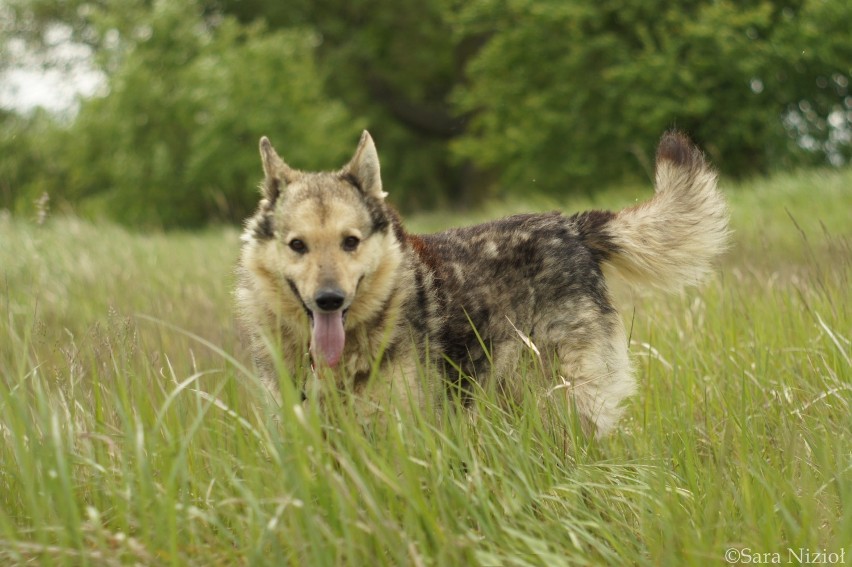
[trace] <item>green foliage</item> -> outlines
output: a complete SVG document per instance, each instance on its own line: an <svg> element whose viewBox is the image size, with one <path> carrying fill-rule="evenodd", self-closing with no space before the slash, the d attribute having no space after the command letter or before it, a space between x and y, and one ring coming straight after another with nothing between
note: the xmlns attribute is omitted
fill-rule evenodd
<svg viewBox="0 0 852 567"><path fill-rule="evenodd" d="M127 211L115 217L134 223L156 221L166 226L203 224L209 218L240 220L257 201L251 188L259 177L259 159L255 148L260 132L274 140L285 157L298 167L337 167L344 162L357 136L359 124L349 116L342 106L322 96L322 81L312 59L313 34L295 31L261 34L259 29L241 29L231 21L222 22L209 36L199 35L183 17L171 18L167 13L163 19L154 19L151 39L134 48L112 80L110 95L83 107L78 123L84 135L91 135L82 148L89 153L76 159L85 164L106 160L107 208ZM107 124L113 130L100 132L100 115L122 116L124 120ZM164 58L164 45L149 45L158 41L168 41L171 58ZM114 152L100 152L104 145L115 148Z"/></svg>
<svg viewBox="0 0 852 567"><path fill-rule="evenodd" d="M280 405L256 382L232 325L231 271L239 245L235 229L139 234L114 225L57 217L40 226L17 218L0 220L0 518L0 563L7 565L580 565L699 566L723 564L727 548L785 554L788 547L849 554L852 537L852 410L849 281L852 260L847 213L852 205L852 169L781 176L725 189L731 200L736 242L713 281L674 297L655 294L624 301L641 391L629 402L621 429L605 440L582 440L559 396L531 387L517 406L498 407L488 391L477 397L473 411L448 412L442 421L414 413L363 426L334 403L328 415L300 405L291 383L282 381ZM614 209L649 195L648 190L598 193L596 206ZM572 200L567 211L590 204ZM414 219L415 229L435 219ZM783 205L790 202L795 225Z"/></svg>
<svg viewBox="0 0 852 567"><path fill-rule="evenodd" d="M0 50L10 37L49 47L58 29L91 48L107 82L104 94L83 101L73 120L36 118L36 129L21 128L30 118L1 116L0 144L7 153L0 168L0 205L21 211L43 192L83 213L108 216L131 225L198 226L213 220L238 221L250 212L259 171L254 147L260 135L269 135L287 160L299 168L336 168L347 157L361 128L370 128L379 147L385 183L394 202L404 208L472 205L495 193L542 191L553 194L597 190L600 186L651 175L654 147L662 132L674 126L690 133L725 174L741 176L808 164L842 165L852 159L852 50L846 23L852 20L852 4L845 0L639 1L484 0L464 3L447 0L342 0L275 2L268 0L103 0L10 0L4 8L15 25L0 32Z"/></svg>
<svg viewBox="0 0 852 567"><path fill-rule="evenodd" d="M323 2L297 2L284 5L276 2L220 0L217 4L227 13L235 13L245 22L261 19L274 28L305 25L315 29L322 39L316 50L323 66L334 70L328 77L328 89L358 116L365 119L378 144L388 188L396 202L419 208L440 204L470 202L477 198L477 189L465 175L465 167L455 163L447 141L464 133L464 117L458 115L449 98L452 88L462 80L465 61L473 52L473 47L458 41L448 32L448 11L442 1L400 0L358 0Z"/></svg>
<svg viewBox="0 0 852 567"><path fill-rule="evenodd" d="M56 197L83 204L83 210L103 214L131 225L198 226L212 219L239 221L256 205L257 193L252 190L261 174L256 147L260 135L268 135L295 167L332 169L343 164L355 145L361 124L341 104L323 95L323 78L313 59L317 36L309 30L266 31L260 26L242 26L232 19L205 19L198 4L190 1L160 2L122 22L115 22L113 12L93 20L110 33L133 33L133 38L119 38L106 96L85 100L71 127L56 129L62 144L51 157L60 163L63 175L47 188Z"/></svg>
<svg viewBox="0 0 852 567"><path fill-rule="evenodd" d="M494 30L488 42L467 67L469 81L457 90L457 100L462 110L477 111L468 135L454 143L458 153L500 173L506 185L528 187L532 182L551 191L568 191L571 185L589 188L649 169L654 147L661 133L672 126L688 131L727 174L742 175L790 164L801 152L781 120L794 121L799 108L813 109L803 128L816 138L813 149L825 150L829 137L839 133L825 127L825 116L836 110L847 135L850 127L848 85L852 48L840 28L852 19L852 8L848 2L825 1L688 2L653 1L579 3L554 0L490 1L476 3L460 11L457 26L461 33ZM849 156L850 146L832 145L836 160Z"/></svg>
<svg viewBox="0 0 852 567"><path fill-rule="evenodd" d="M0 154L7 157L0 161L0 208L12 209L19 197L19 187L27 181L25 176L27 171L32 171L36 167L33 158L33 152L26 135L30 121L9 112L0 112Z"/></svg>

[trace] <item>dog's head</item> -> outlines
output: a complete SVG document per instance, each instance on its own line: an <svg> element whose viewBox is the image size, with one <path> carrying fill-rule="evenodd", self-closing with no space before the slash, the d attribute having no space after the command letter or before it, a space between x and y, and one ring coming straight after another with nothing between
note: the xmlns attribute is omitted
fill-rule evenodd
<svg viewBox="0 0 852 567"><path fill-rule="evenodd" d="M310 345L314 357L333 367L338 364L343 353L346 330L373 317L382 308L393 289L394 277L402 260L399 239L395 230L395 216L384 201L378 156L372 138L365 130L352 159L340 171L313 173L292 169L280 158L266 137L260 139L260 150L265 178L262 187L263 197L258 211L248 223L245 238L247 246L243 259L245 267L263 282L261 291L267 294L266 302L280 319L293 330L310 330Z"/></svg>

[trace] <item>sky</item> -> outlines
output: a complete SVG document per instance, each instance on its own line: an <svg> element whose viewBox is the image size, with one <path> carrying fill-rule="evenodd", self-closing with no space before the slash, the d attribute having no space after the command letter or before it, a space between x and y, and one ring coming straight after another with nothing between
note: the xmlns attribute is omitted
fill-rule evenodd
<svg viewBox="0 0 852 567"><path fill-rule="evenodd" d="M7 46L9 60L4 62L7 68L0 72L0 106L23 112L29 111L39 106L53 112L74 111L78 96L91 96L103 88L105 82L102 74L94 68L91 58L91 51L88 47L70 42L70 31L57 26L47 32L47 41L54 46L42 54L33 53L21 40L12 39Z"/></svg>
<svg viewBox="0 0 852 567"><path fill-rule="evenodd" d="M98 73L89 70L81 69L64 70L33 68L12 69L0 75L0 106L26 112L40 106L52 112L62 112L75 109L78 95L89 96L97 92L104 82Z"/></svg>

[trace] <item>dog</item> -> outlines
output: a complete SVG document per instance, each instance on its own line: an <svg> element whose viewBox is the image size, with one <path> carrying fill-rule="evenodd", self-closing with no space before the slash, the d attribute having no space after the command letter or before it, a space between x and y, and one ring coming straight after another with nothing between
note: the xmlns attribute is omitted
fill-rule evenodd
<svg viewBox="0 0 852 567"><path fill-rule="evenodd" d="M242 326L247 332L258 374L275 385L284 373L305 388L307 383L324 383L360 395L369 390L377 408L383 403L375 391L420 405L458 397L468 401L478 386L491 382L510 392L523 353L535 349L543 374L562 390L586 429L601 437L613 430L623 411L622 402L636 390L624 325L611 300L611 280L617 276L630 284L672 291L703 281L728 243L727 203L717 188L717 174L686 136L675 131L664 134L656 152L655 194L649 201L615 212L594 210L566 216L560 213L521 214L478 225L421 235L407 233L397 212L387 203L375 143L365 130L351 160L337 172L304 172L292 168L280 158L266 136L259 141L264 176L259 207L244 225L236 295Z"/></svg>

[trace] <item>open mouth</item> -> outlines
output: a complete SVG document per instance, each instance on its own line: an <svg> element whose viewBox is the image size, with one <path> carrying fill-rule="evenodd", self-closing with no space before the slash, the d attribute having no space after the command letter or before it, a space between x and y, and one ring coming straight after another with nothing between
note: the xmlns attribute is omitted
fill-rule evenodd
<svg viewBox="0 0 852 567"><path fill-rule="evenodd" d="M329 367L334 368L339 362L342 357L345 341L344 323L348 308L331 312L318 312L309 311L309 317L311 321L311 334L310 351L315 361L323 360Z"/></svg>
<svg viewBox="0 0 852 567"><path fill-rule="evenodd" d="M316 309L311 309L302 297L294 281L287 279L286 281L293 293L299 300L310 320L311 329L310 350L314 363L322 362L333 369L341 360L345 343L345 336L344 325L349 306L344 301L344 295L340 292L333 294L340 296L331 298L341 302L334 305L328 305L333 309L325 310L311 302ZM359 279L356 291L359 284L363 276Z"/></svg>

